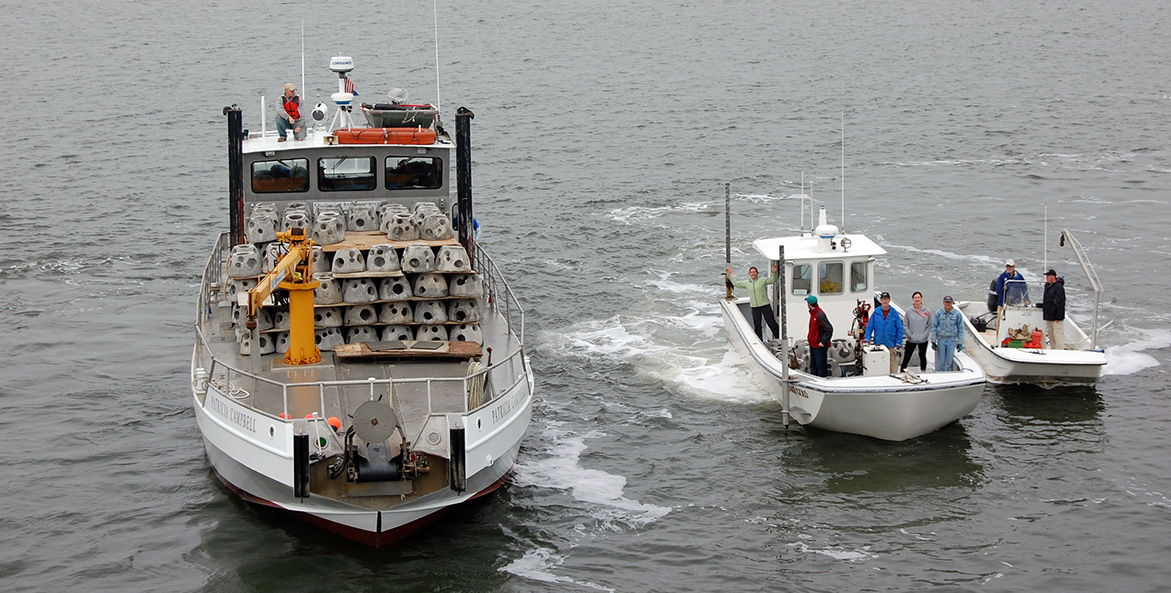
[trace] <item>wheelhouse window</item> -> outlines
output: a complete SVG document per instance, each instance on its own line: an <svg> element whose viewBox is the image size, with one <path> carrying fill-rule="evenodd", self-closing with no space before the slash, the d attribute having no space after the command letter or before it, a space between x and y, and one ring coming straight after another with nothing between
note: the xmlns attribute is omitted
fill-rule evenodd
<svg viewBox="0 0 1171 593"><path fill-rule="evenodd" d="M819 265L819 294L823 295L830 294L841 294L844 290L844 265L840 262L834 262L830 263L824 262Z"/></svg>
<svg viewBox="0 0 1171 593"><path fill-rule="evenodd" d="M322 191L356 191L376 189L377 183L374 157L350 157L322 158L318 160L318 189Z"/></svg>
<svg viewBox="0 0 1171 593"><path fill-rule="evenodd" d="M308 159L284 159L280 160L261 161L253 162L251 168L251 180L253 192L258 193L291 192L304 192L309 190Z"/></svg>
<svg viewBox="0 0 1171 593"><path fill-rule="evenodd" d="M443 187L443 162L441 158L433 157L405 157L387 157L386 166L386 188L392 190L419 189L437 189Z"/></svg>
<svg viewBox="0 0 1171 593"><path fill-rule="evenodd" d="M807 264L803 264L793 266L792 277L792 295L809 295L812 285L812 266Z"/></svg>
<svg viewBox="0 0 1171 593"><path fill-rule="evenodd" d="M851 291L855 293L863 292L867 292L869 287L866 262L853 262L851 265Z"/></svg>

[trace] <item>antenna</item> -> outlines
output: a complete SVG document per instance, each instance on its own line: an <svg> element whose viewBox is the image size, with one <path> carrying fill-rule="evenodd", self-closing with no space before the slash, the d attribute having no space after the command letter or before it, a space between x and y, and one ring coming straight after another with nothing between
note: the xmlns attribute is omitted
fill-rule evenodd
<svg viewBox="0 0 1171 593"><path fill-rule="evenodd" d="M330 131L343 127L348 128L353 126L350 116L354 95L346 90L345 84L348 73L352 71L354 67L353 59L348 56L334 56L330 62L330 70L338 74L338 92L332 94L331 98L336 106L335 115L330 127Z"/></svg>
<svg viewBox="0 0 1171 593"><path fill-rule="evenodd" d="M845 162L845 153L844 148L845 144L844 121L844 107L841 113L841 134L842 138L841 147L841 232L844 234L846 230L845 192L844 166Z"/></svg>
<svg viewBox="0 0 1171 593"><path fill-rule="evenodd" d="M799 232L804 233L805 228L804 227L805 199L801 196L805 195L805 187L804 170L802 170L801 174L800 193L798 197L800 205Z"/></svg>
<svg viewBox="0 0 1171 593"><path fill-rule="evenodd" d="M437 8L437 0L433 0L434 39L435 47L435 60L436 82L436 109L442 115L440 93L440 71L438 33Z"/></svg>
<svg viewBox="0 0 1171 593"><path fill-rule="evenodd" d="M1047 238L1048 234L1047 225L1048 220L1047 215L1047 202L1043 203L1044 209L1043 241L1044 264L1042 269L1047 270L1049 266L1048 262L1047 247Z"/></svg>
<svg viewBox="0 0 1171 593"><path fill-rule="evenodd" d="M300 88L303 95L307 92L305 85L305 61L304 38L304 20L302 17L301 28L301 84Z"/></svg>

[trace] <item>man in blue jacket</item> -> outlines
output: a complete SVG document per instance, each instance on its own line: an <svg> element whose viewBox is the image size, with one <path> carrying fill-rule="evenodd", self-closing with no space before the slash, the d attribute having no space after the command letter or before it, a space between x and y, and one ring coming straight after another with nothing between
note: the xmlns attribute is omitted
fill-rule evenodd
<svg viewBox="0 0 1171 593"><path fill-rule="evenodd" d="M1007 259L1005 266L1005 271L998 276L996 283L996 290L998 298L998 316L1005 305L1028 305L1028 290L1022 274L1015 269L1015 263L1014 259Z"/></svg>
<svg viewBox="0 0 1171 593"><path fill-rule="evenodd" d="M880 306L870 317L864 334L863 341L885 346L889 349L889 373L895 373L898 369L900 357L896 350L901 348L904 336L904 329L901 316L890 305L890 296L888 292L882 292L879 297Z"/></svg>

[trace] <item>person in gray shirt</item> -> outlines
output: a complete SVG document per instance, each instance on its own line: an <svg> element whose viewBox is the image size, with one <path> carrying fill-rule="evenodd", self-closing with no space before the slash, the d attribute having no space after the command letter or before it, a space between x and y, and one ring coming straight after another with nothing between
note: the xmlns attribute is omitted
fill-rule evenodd
<svg viewBox="0 0 1171 593"><path fill-rule="evenodd" d="M907 309L904 315L904 326L906 330L906 342L899 372L905 372L914 352L917 350L921 372L927 372L926 350L929 339L933 314L930 309L922 305L923 296L921 292L915 291L912 296L913 304L911 308Z"/></svg>

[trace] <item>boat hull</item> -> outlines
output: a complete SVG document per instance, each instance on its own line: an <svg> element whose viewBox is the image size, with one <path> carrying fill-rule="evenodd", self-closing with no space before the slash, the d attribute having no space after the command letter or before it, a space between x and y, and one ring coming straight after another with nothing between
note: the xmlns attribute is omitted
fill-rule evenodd
<svg viewBox="0 0 1171 593"><path fill-rule="evenodd" d="M982 396L985 382L984 374L970 357L959 353L957 360L964 368L959 372L932 372L914 375L905 374L830 378L822 378L798 371L789 371L789 412L800 424L830 431L858 434L891 441L903 441L927 434L954 422L974 410ZM735 349L747 358L754 373L783 406L783 364L756 335L734 301L721 302L726 332Z"/></svg>
<svg viewBox="0 0 1171 593"><path fill-rule="evenodd" d="M227 409L224 404L204 405L210 401L223 401L223 395L210 388L202 400L196 392L194 406L208 460L219 479L247 501L279 509L326 530L361 543L374 546L388 545L416 532L437 520L454 507L493 492L501 486L515 463L523 435L531 419L532 396L526 385L521 385L518 392L500 399L511 402L508 412L491 434L468 446L467 459L479 461L480 468L467 476L466 490L458 493L450 489L440 490L404 504L373 509L318 495L301 498L294 497L291 436L288 440L288 448L264 441L265 430L249 431L250 421L232 422L225 419L242 418L244 411ZM491 404L465 418L473 427L483 413L492 414ZM273 432L279 434L282 424L272 421Z"/></svg>
<svg viewBox="0 0 1171 593"><path fill-rule="evenodd" d="M984 369L989 381L998 384L1030 384L1048 388L1060 386L1086 386L1096 384L1106 363L1105 353L1100 350L1064 350L998 347L990 343L983 332L977 331L968 316L969 307L977 304L962 303L959 308L964 318L967 349ZM1085 335L1071 320L1066 320L1066 332L1083 340Z"/></svg>

